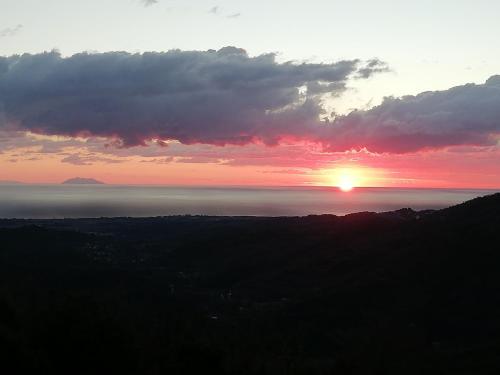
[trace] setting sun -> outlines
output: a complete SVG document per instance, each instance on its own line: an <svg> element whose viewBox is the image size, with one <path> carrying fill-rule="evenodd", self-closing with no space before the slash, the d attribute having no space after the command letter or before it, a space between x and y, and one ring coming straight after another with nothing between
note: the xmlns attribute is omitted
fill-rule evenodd
<svg viewBox="0 0 500 375"><path fill-rule="evenodd" d="M345 192L351 191L354 187L354 183L352 177L348 175L343 175L345 176L341 176L340 181L338 185L339 189Z"/></svg>
<svg viewBox="0 0 500 375"><path fill-rule="evenodd" d="M333 169L324 170L324 180L323 184L336 187L344 192L348 192L354 189L355 187L370 186L375 184L376 176L376 172L368 168L364 168L353 166L339 166Z"/></svg>
<svg viewBox="0 0 500 375"><path fill-rule="evenodd" d="M336 165L334 168L322 170L317 179L317 185L322 186L328 186L335 187L345 192L351 191L355 188L381 186L386 186L390 180L387 175L387 171L381 168L377 169L373 168L350 164L345 164L343 165Z"/></svg>

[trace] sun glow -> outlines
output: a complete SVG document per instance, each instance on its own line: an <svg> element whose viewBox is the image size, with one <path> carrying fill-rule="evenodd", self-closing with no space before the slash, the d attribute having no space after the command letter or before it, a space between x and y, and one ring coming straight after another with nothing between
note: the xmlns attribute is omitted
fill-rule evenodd
<svg viewBox="0 0 500 375"><path fill-rule="evenodd" d="M344 175L340 177L340 180L338 184L339 189L345 192L347 192L351 191L354 187L354 183L352 177L348 175Z"/></svg>
<svg viewBox="0 0 500 375"><path fill-rule="evenodd" d="M384 180L384 171L376 170L372 168L353 165L341 166L331 169L326 169L322 171L323 179L322 184L324 185L334 186L344 192L348 192L358 187L379 186L380 182Z"/></svg>
<svg viewBox="0 0 500 375"><path fill-rule="evenodd" d="M362 186L366 177L363 172L363 169L356 167L342 167L334 170L332 174L332 184L338 187L341 191L345 192L349 192L353 190L356 186Z"/></svg>

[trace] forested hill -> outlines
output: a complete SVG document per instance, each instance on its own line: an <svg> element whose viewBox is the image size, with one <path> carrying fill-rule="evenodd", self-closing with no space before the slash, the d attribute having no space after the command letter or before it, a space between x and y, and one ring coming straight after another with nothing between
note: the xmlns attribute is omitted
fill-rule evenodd
<svg viewBox="0 0 500 375"><path fill-rule="evenodd" d="M159 374L493 374L500 369L500 193L438 211L417 212L407 209L386 213L362 213L338 217L330 215L288 218L222 217L186 216L136 219L130 218L58 220L0 220L0 350L3 368L8 372L29 371L44 374L108 374L112 373Z"/></svg>

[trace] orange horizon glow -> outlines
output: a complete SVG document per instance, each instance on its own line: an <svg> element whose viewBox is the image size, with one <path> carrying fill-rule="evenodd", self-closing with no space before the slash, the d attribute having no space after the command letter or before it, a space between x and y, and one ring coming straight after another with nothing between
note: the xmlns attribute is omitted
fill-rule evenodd
<svg viewBox="0 0 500 375"><path fill-rule="evenodd" d="M460 148L420 152L399 155L383 154L373 154L368 151L325 153L312 144L300 143L268 147L264 145L232 146L221 147L202 145L184 145L174 142L162 148L151 145L133 150L101 148L89 149L88 139L73 139L66 137L40 136L30 134L32 141L27 146L13 147L0 153L0 181L15 181L38 184L49 183L59 183L74 177L94 178L108 184L127 185L206 186L309 186L337 187L344 191L359 187L446 188L500 189L500 149ZM72 155L78 155L88 162L77 165L62 161ZM49 146L64 145L58 152L44 152L42 142L47 142Z"/></svg>
<svg viewBox="0 0 500 375"><path fill-rule="evenodd" d="M42 184L46 183L57 184L74 177L94 178L107 184L126 185L204 186L302 186L337 187L344 191L359 187L440 188L463 188L496 189L500 187L500 180L496 179L476 179L470 176L474 174L480 175L482 171L473 171L454 180L438 170L426 169L409 170L405 176L405 171L397 171L387 168L377 168L361 166L344 166L314 170L301 170L297 173L277 167L243 166L231 166L207 163L201 164L186 164L174 163L167 165L158 165L133 159L118 165L98 164L77 166L61 163L55 158L50 158L28 162L6 163L0 158L0 181L5 180L27 183Z"/></svg>

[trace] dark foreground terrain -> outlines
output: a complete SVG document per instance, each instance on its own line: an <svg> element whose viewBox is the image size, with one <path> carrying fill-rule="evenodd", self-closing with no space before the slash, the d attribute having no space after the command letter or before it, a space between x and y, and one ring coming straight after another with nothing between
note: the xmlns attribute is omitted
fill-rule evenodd
<svg viewBox="0 0 500 375"><path fill-rule="evenodd" d="M263 218L177 217L141 219L21 220L0 220L0 366L5 374L149 374L500 374L500 193L440 211L418 213L408 209L384 214L362 213L343 217Z"/></svg>

